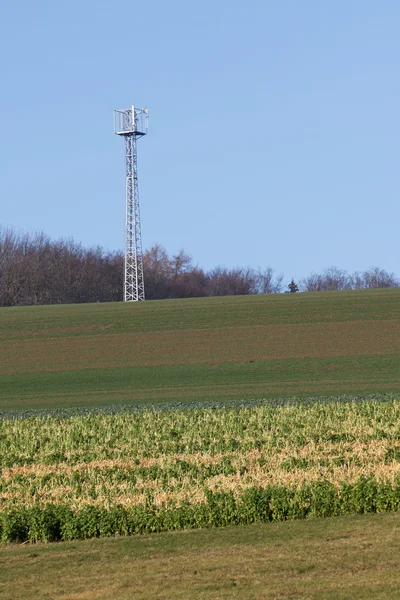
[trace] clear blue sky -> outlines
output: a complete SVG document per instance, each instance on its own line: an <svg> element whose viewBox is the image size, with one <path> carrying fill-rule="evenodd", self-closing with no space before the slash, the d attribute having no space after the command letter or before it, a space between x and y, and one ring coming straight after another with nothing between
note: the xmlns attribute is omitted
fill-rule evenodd
<svg viewBox="0 0 400 600"><path fill-rule="evenodd" d="M100 245L108 249L123 249L124 208L124 142L113 134L113 109L148 105L150 114L149 136L139 141L139 180L144 247L160 242L171 253L183 248L202 266L270 265L289 280L334 265L353 271L377 265L399 274L400 110L400 3L394 0L301 0L208 0L134 1L122 0L18 1L0 4L1 93L0 98L1 225L29 232L43 230L53 238L71 237L87 246Z"/></svg>

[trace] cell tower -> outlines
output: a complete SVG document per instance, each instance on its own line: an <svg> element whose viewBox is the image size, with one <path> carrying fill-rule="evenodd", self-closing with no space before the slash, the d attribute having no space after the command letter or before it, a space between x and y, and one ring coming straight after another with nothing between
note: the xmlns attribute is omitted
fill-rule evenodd
<svg viewBox="0 0 400 600"><path fill-rule="evenodd" d="M142 247L137 166L137 139L148 133L148 108L138 109L133 104L130 109L114 110L114 133L125 137L126 186L126 215L125 238L124 285L124 301L134 301L145 300Z"/></svg>

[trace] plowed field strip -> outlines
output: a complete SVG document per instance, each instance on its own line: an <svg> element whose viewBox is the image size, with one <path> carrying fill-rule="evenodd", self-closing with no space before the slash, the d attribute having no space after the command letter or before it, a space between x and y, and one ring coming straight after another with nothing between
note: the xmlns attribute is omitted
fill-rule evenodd
<svg viewBox="0 0 400 600"><path fill-rule="evenodd" d="M10 374L109 368L114 367L140 367L162 365L192 365L279 359L379 355L400 353L400 320L393 319L385 321L358 321L348 322L229 327L216 330L196 329L181 331L167 331L144 334L99 334L95 336L67 337L54 339L28 340L23 342L15 341L0 345L0 374Z"/></svg>
<svg viewBox="0 0 400 600"><path fill-rule="evenodd" d="M115 303L4 308L0 312L0 343L13 340L46 338L60 338L66 335L80 337L90 334L94 336L101 335L105 329L112 334L138 333L200 329L218 329L230 326L307 323L357 321L361 320L378 321L400 318L400 289L370 290L296 294L237 296L144 302L134 306L129 303Z"/></svg>

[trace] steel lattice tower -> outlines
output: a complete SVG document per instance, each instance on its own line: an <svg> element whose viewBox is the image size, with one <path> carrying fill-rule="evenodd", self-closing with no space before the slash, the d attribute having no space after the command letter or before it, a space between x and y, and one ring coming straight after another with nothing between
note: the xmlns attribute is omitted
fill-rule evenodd
<svg viewBox="0 0 400 600"><path fill-rule="evenodd" d="M147 134L148 130L148 108L136 109L133 104L130 109L114 110L114 130L115 134L123 136L125 140L126 186L126 214L125 237L124 284L124 301L134 301L145 300L142 246L137 167L137 139Z"/></svg>

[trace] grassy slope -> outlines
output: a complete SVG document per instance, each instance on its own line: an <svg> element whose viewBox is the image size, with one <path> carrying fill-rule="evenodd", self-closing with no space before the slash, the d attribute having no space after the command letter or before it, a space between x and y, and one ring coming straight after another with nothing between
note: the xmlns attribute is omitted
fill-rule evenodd
<svg viewBox="0 0 400 600"><path fill-rule="evenodd" d="M286 598L340 600L394 600L400 597L400 576L398 566L400 551L400 516L396 514L381 514L268 524L141 536L132 538L92 540L85 542L1 548L0 553L0 598L10 600L63 598L68 599L102 600L114 598L142 600L150 598L165 599L268 599Z"/></svg>
<svg viewBox="0 0 400 600"><path fill-rule="evenodd" d="M294 395L315 395L400 390L400 289L371 291L198 299L127 304L121 303L0 309L0 408L25 408L132 403L157 403L162 401L245 398Z"/></svg>

